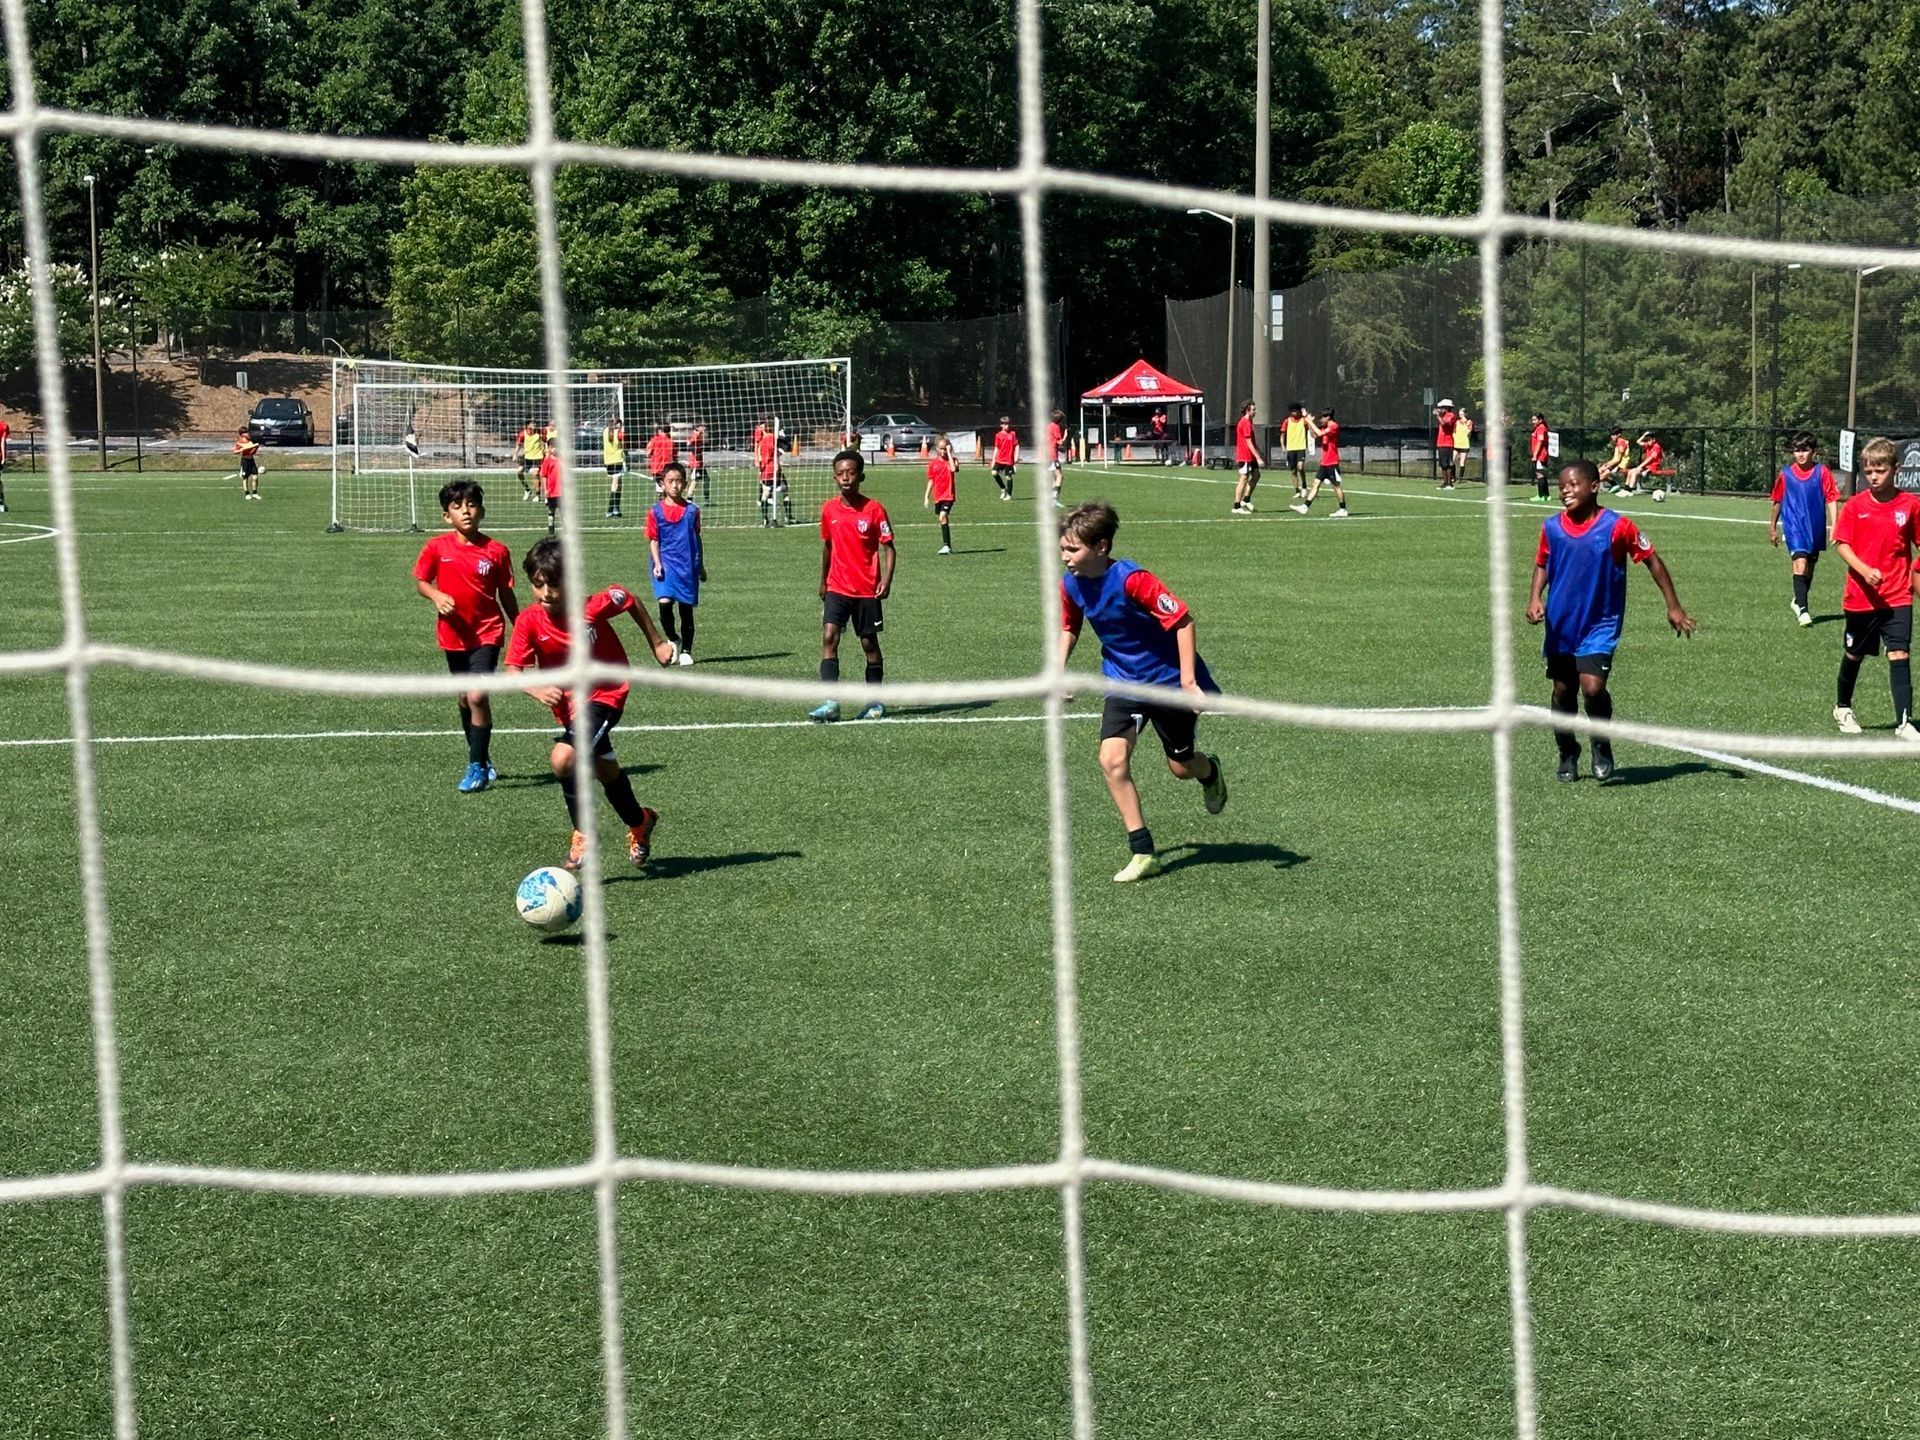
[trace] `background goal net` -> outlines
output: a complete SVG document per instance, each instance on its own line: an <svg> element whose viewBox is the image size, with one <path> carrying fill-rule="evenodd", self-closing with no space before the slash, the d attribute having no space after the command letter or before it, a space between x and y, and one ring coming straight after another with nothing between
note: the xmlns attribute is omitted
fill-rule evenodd
<svg viewBox="0 0 1920 1440"><path fill-rule="evenodd" d="M570 435L558 438L568 484L579 486L579 518L595 526L641 527L654 494L649 443L664 435L658 450L687 466L707 526L762 524L756 432L772 431L793 517L804 520L831 495L831 458L851 433L852 366L846 358L667 368L572 370L559 381L568 398ZM495 512L524 494L519 483L522 429L554 424L554 387L543 371L421 365L379 360L335 361L333 376L333 530L400 531L436 521L434 494L444 481L462 475L482 482ZM603 446L609 427L619 434L626 474L614 506Z"/></svg>

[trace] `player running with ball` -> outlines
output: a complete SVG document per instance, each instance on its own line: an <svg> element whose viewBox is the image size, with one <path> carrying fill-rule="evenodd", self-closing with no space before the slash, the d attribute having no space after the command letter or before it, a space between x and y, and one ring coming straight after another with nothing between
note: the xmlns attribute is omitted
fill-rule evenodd
<svg viewBox="0 0 1920 1440"><path fill-rule="evenodd" d="M512 632L505 671L514 674L566 665L570 653L560 541L550 537L535 544L524 559L524 569L532 587L534 603L521 612ZM612 731L622 717L630 685L601 682L591 690L588 711L592 772L626 826L629 858L636 867L646 864L658 813L639 804L613 749ZM549 752L552 771L559 780L573 826L566 867L578 870L585 857L586 839L580 828L581 807L590 803L577 762L573 723L575 694L571 688L535 684L525 692L550 709L562 728ZM616 585L590 596L584 608L591 660L624 668L629 658L611 623L616 616L629 613L641 630L658 663L670 664L674 653L631 590Z"/></svg>

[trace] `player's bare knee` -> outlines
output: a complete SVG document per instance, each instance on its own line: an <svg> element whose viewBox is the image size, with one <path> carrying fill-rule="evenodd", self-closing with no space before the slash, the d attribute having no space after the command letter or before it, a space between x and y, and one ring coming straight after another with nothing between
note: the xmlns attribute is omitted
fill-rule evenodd
<svg viewBox="0 0 1920 1440"><path fill-rule="evenodd" d="M1910 658L1910 653L1905 650L1896 651L1890 650L1887 653L1887 658L1890 662L1905 661Z"/></svg>

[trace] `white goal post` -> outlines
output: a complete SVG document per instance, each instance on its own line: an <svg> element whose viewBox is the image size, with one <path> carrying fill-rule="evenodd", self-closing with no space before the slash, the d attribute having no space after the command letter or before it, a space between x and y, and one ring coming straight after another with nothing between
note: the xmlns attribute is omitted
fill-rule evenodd
<svg viewBox="0 0 1920 1440"><path fill-rule="evenodd" d="M831 456L847 443L852 429L852 363L843 358L643 369L594 368L566 372L575 434L557 441L572 484L579 487L579 516L587 525L639 527L654 496L647 444L654 438L689 470L706 525L805 524L832 493ZM349 358L333 362L331 531L385 531L430 528L437 524L435 493L444 481L462 476L482 483L497 523L510 503L523 499L520 434L525 426L545 427L551 419L551 388L545 371L428 365ZM765 505L757 440L763 431L775 437L778 490ZM621 438L625 474L616 490L602 451L608 429Z"/></svg>

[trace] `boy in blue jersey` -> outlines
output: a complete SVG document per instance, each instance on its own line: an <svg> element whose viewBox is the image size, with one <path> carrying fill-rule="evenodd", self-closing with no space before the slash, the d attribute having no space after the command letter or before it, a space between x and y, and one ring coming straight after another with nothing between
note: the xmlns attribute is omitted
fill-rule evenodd
<svg viewBox="0 0 1920 1440"><path fill-rule="evenodd" d="M1063 518L1061 532L1063 629L1061 655L1063 666L1074 649L1084 622L1090 623L1102 646L1102 673L1110 678L1142 685L1176 686L1192 695L1220 692L1198 651L1193 620L1187 608L1157 577L1131 560L1112 558L1112 546L1119 522L1116 510L1104 501L1078 505ZM1141 732L1150 724L1158 735L1173 776L1201 783L1206 811L1218 815L1226 806L1227 790L1219 758L1196 752L1197 711L1109 695L1102 716L1099 763L1128 834L1130 861L1113 879L1123 884L1149 878L1162 870L1130 770L1131 754Z"/></svg>
<svg viewBox="0 0 1920 1440"><path fill-rule="evenodd" d="M699 601L699 586L707 580L699 507L686 500L688 480L685 467L677 460L668 461L661 472L661 497L647 512L646 525L651 561L652 586L657 603L661 630L675 649L674 664L692 666L695 629L694 609ZM679 617L677 629L673 615L677 604Z"/></svg>
<svg viewBox="0 0 1920 1440"><path fill-rule="evenodd" d="M1816 461L1816 441L1811 433L1802 431L1792 438L1793 461L1777 474L1771 494L1770 543L1776 547L1782 544L1783 529L1790 557L1793 589L1792 612L1800 626L1811 626L1813 621L1809 608L1810 586L1816 564L1836 523L1839 490L1829 469Z"/></svg>
<svg viewBox="0 0 1920 1440"><path fill-rule="evenodd" d="M1558 477L1562 511L1544 521L1526 614L1529 624L1547 624L1543 652L1552 688L1551 709L1560 714L1575 714L1583 694L1589 719L1610 720L1614 711L1607 685L1624 618L1628 560L1644 564L1666 601L1668 621L1678 635L1691 636L1698 627L1678 601L1670 571L1631 519L1596 503L1601 480L1593 463L1583 458L1564 467ZM1577 781L1580 747L1572 732L1554 731L1560 757L1556 777L1563 782ZM1605 782L1615 771L1610 741L1594 737L1593 778Z"/></svg>

